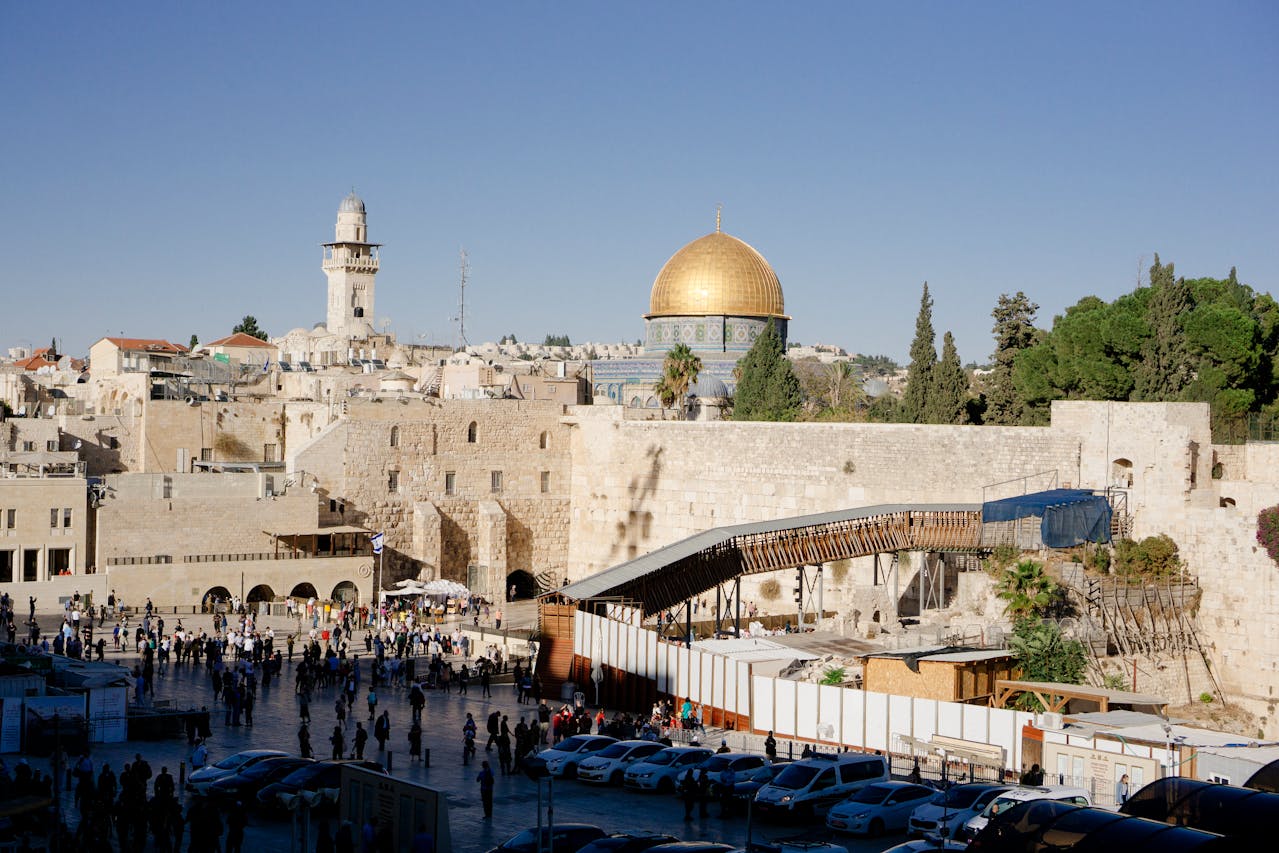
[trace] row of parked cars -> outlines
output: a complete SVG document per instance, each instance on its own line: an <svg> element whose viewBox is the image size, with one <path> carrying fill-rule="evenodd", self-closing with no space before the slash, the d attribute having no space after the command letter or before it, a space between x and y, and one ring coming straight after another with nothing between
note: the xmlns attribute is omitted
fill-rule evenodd
<svg viewBox="0 0 1279 853"><path fill-rule="evenodd" d="M1045 798L1089 806L1088 793L1082 789L1053 786L1028 787L985 783L960 784L942 792L927 785L892 780L884 756L856 753L827 754L791 762L773 762L764 756L742 752L717 753L703 746L671 746L644 740L619 741L604 735L574 735L533 758L548 775L659 793L675 793L689 770L696 776L705 769L715 796L720 796L730 769L734 797L751 800L757 815L811 821L824 819L826 827L837 832L875 836L894 830L957 843L979 831L992 816L1025 800Z"/></svg>
<svg viewBox="0 0 1279 853"><path fill-rule="evenodd" d="M257 749L238 752L197 770L187 779L187 791L230 806L237 803L246 808L255 808L265 812L282 811L289 798L302 794L309 795L318 809L335 805L343 765L353 765L381 773L387 772L377 762L365 760L318 760L293 756L278 750Z"/></svg>

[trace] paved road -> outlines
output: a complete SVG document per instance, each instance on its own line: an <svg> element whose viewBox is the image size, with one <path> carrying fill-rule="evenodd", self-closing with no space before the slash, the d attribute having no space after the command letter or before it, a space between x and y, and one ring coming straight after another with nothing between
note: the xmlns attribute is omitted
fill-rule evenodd
<svg viewBox="0 0 1279 853"><path fill-rule="evenodd" d="M477 684L464 696L428 691L424 722L424 748L431 751L431 767L409 763L406 737L410 718L406 689L379 688L379 711L390 711L392 737L388 744L394 775L447 791L455 853L482 853L521 829L537 824L537 786L523 776L497 777L494 820L483 820L475 778L479 763L461 764L462 725L469 710L483 731L485 718L495 708L508 715L512 729L522 715L532 716L533 706L517 704L510 686L494 686L492 699L482 698ZM246 748L277 748L296 754L297 702L294 692L294 665L286 661L282 679L259 691L254 727L224 727L222 707L213 702L211 687L205 667L173 666L157 681L154 698L181 707L211 708L210 762ZM675 797L646 795L564 781L554 783L555 820L595 823L609 831L635 829L663 832L683 838L723 841L740 847L746 840L745 820L713 817L683 822L683 806ZM95 771L106 761L117 771L139 751L157 772L164 765L175 775L188 752L184 739L95 746ZM328 755L328 736L337 720L333 708L337 687L316 690L310 707L312 744L319 758ZM247 849L288 850L290 824L254 818L246 836ZM842 839L850 851L879 851L901 839L865 841ZM354 720L366 719L367 671L347 732L354 731ZM793 834L797 830L756 824L756 838ZM109 659L132 666L135 656L109 653ZM374 740L370 739L365 757L379 757Z"/></svg>

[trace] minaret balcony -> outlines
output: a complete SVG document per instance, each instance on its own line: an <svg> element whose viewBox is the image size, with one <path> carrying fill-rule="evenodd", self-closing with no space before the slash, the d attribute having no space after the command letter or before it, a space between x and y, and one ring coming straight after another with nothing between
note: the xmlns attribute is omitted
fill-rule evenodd
<svg viewBox="0 0 1279 853"><path fill-rule="evenodd" d="M337 270L348 270L364 272L376 272L379 267L379 260L375 257L341 256L325 257L322 267L324 271Z"/></svg>

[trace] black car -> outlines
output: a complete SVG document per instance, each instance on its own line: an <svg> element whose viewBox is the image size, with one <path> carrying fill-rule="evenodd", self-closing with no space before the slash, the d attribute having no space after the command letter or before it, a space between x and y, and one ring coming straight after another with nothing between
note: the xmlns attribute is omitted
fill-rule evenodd
<svg viewBox="0 0 1279 853"><path fill-rule="evenodd" d="M727 853L735 848L731 845L723 843L700 841L678 841L659 845L649 848L648 853Z"/></svg>
<svg viewBox="0 0 1279 853"><path fill-rule="evenodd" d="M281 809L285 806L280 801L280 796L305 792L315 792L325 789L336 789L340 783L342 766L355 766L381 773L387 772L379 763L367 760L327 760L315 762L299 768L280 780L262 787L257 794L257 800L260 807L267 809Z"/></svg>
<svg viewBox="0 0 1279 853"><path fill-rule="evenodd" d="M678 839L672 836L639 832L618 832L595 840L580 849L577 853L641 853L656 845L676 842Z"/></svg>
<svg viewBox="0 0 1279 853"><path fill-rule="evenodd" d="M208 786L206 793L210 798L225 802L241 801L247 803L256 801L256 795L263 787L283 779L297 770L315 763L314 759L285 756L281 756L260 761L238 772L216 780Z"/></svg>
<svg viewBox="0 0 1279 853"><path fill-rule="evenodd" d="M605 831L594 825L574 823L554 824L554 834L550 835L548 827L541 827L541 844L539 845L538 830L534 828L520 832L488 853L537 853L539 848L544 849L551 845L557 853L575 853L585 846L605 836Z"/></svg>

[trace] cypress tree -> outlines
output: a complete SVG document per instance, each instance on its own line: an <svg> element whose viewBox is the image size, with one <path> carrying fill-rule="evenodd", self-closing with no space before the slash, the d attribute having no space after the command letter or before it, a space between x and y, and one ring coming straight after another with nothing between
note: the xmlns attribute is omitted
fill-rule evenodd
<svg viewBox="0 0 1279 853"><path fill-rule="evenodd" d="M948 331L944 334L941 361L934 367L934 382L928 402L927 422L939 424L964 424L968 422L969 381L957 351L952 333Z"/></svg>
<svg viewBox="0 0 1279 853"><path fill-rule="evenodd" d="M1194 307L1192 294L1184 279L1175 278L1173 264L1162 265L1156 253L1150 272L1151 294L1146 313L1146 321L1151 333L1141 348L1141 357L1135 368L1133 399L1140 401L1176 401L1192 379L1192 364L1183 324L1185 315Z"/></svg>
<svg viewBox="0 0 1279 853"><path fill-rule="evenodd" d="M794 421L802 402L800 384L786 355L772 319L738 365L738 379L733 408L733 419L741 421Z"/></svg>
<svg viewBox="0 0 1279 853"><path fill-rule="evenodd" d="M1012 296L1002 293L992 314L995 323L993 329L996 346L993 355L993 367L987 381L985 423L1000 425L1014 425L1022 423L1026 415L1026 402L1015 386L1013 378L1013 365L1019 353L1037 343L1042 336L1033 324L1039 306L1031 302L1021 290Z"/></svg>
<svg viewBox="0 0 1279 853"><path fill-rule="evenodd" d="M932 315L933 301L930 296L927 282L925 281L916 323L915 335L910 351L911 360L907 375L907 383L902 402L903 419L907 422L924 423L929 413L928 401L933 387L933 375L937 361Z"/></svg>

